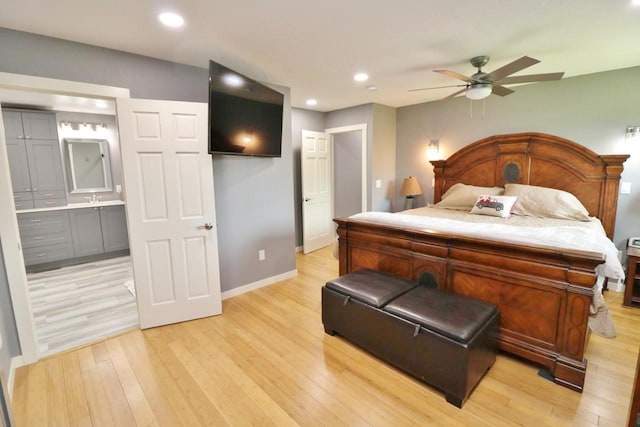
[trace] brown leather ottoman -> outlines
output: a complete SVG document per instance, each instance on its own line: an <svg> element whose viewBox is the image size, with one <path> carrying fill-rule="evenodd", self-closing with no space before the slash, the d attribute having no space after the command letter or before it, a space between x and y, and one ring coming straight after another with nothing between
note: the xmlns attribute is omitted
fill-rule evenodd
<svg viewBox="0 0 640 427"><path fill-rule="evenodd" d="M402 278L372 270L361 270L330 281L322 288L322 320L327 333L333 335L337 333L375 355L444 392L448 402L460 407L495 360L499 325L499 311L494 305L475 299L421 286Z"/></svg>

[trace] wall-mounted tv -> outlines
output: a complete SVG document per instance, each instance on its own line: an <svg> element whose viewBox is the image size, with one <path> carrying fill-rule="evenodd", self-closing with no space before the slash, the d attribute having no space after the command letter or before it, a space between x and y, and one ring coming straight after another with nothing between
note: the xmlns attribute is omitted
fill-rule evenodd
<svg viewBox="0 0 640 427"><path fill-rule="evenodd" d="M223 154L274 157L281 157L283 110L284 95L258 82L211 60L209 66L209 154Z"/></svg>

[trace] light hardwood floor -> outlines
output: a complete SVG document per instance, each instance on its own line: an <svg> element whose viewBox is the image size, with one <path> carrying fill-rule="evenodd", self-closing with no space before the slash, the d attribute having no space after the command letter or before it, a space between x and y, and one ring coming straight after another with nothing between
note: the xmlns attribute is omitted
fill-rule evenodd
<svg viewBox="0 0 640 427"><path fill-rule="evenodd" d="M360 350L339 337L328 336L323 331L320 312L320 289L326 280L337 276L337 263L328 249L298 257L298 277L223 301L223 315L144 331L137 330L79 349L55 356L18 370L14 390L13 410L17 426L54 426L77 425L110 426L198 426L202 425L223 426L365 426L625 426L640 337L640 309L621 308L621 293L607 292L606 298L618 329L618 337L613 340L590 335L587 353L589 362L584 393L580 394L543 379L532 364L502 354L463 407L459 410L446 402L442 393L411 378Z"/></svg>

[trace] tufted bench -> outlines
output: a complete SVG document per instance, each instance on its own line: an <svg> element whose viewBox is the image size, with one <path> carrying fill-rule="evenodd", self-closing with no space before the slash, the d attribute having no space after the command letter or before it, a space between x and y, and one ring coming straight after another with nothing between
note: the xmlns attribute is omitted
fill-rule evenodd
<svg viewBox="0 0 640 427"><path fill-rule="evenodd" d="M322 289L322 319L326 333L333 335L338 334L380 358L423 381L443 391L448 402L460 408L478 382L495 361L500 314L495 305L479 300L423 286L393 275L373 270L360 270L329 281Z"/></svg>

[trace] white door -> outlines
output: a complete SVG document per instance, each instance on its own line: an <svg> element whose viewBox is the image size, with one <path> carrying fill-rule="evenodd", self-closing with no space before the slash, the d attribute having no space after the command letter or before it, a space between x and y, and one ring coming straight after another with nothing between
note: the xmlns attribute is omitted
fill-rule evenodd
<svg viewBox="0 0 640 427"><path fill-rule="evenodd" d="M334 227L332 219L333 210L332 181L332 162L330 138L330 134L303 130L301 156L303 219L303 250L305 254L330 245L334 239Z"/></svg>
<svg viewBox="0 0 640 427"><path fill-rule="evenodd" d="M117 108L130 238L130 245L141 329L220 314L221 304L212 161L207 149L207 104L117 98Z"/></svg>

